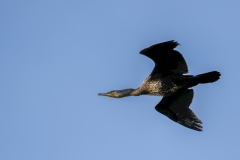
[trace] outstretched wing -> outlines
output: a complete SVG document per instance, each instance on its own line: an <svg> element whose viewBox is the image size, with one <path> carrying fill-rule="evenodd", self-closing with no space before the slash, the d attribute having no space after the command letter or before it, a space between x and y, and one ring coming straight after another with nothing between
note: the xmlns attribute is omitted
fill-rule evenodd
<svg viewBox="0 0 240 160"><path fill-rule="evenodd" d="M182 91L172 96L164 97L162 99L155 107L156 110L161 113L165 115L171 119L172 120L188 128L199 131L202 131L202 125L201 127L202 121L198 119L198 118L194 113L189 107L190 103L191 104L193 97L194 94L193 89L188 89L183 91Z"/></svg>
<svg viewBox="0 0 240 160"><path fill-rule="evenodd" d="M180 44L172 40L165 42L156 44L144 49L140 51L140 54L142 54L152 59L155 63L155 67L152 73L153 74L158 73L156 72L162 73L166 73L171 72L183 74L184 73L188 73L188 69L187 64L185 60L182 55L177 51L173 49L179 45Z"/></svg>

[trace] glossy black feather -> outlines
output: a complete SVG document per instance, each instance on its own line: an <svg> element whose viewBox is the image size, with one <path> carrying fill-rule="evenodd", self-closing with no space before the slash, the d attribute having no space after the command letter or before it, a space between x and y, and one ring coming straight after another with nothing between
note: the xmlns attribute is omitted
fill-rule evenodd
<svg viewBox="0 0 240 160"><path fill-rule="evenodd" d="M153 70L152 74L159 73L178 73L182 74L184 73L188 73L188 69L187 64L185 60L182 55L177 51L173 49L179 45L180 44L176 42L172 40L173 41L169 41L161 43L156 44L144 49L140 51L140 54L142 54L150 58L155 62L155 66Z"/></svg>
<svg viewBox="0 0 240 160"><path fill-rule="evenodd" d="M193 129L198 131L202 131L202 125L201 127L202 122L194 113L189 107L189 106L192 102L193 96L194 94L193 89L187 89L182 91L181 91L171 96L165 97L163 97L161 101L156 105L155 109L159 112L165 115L172 120L188 128Z"/></svg>

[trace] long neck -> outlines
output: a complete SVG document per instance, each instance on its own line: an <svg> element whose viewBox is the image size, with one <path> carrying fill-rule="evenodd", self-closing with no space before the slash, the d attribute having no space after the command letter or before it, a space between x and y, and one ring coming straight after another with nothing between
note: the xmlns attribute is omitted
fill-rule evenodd
<svg viewBox="0 0 240 160"><path fill-rule="evenodd" d="M136 88L138 89L133 89L133 90L130 95L133 96L138 96L142 94L142 92L141 88Z"/></svg>
<svg viewBox="0 0 240 160"><path fill-rule="evenodd" d="M141 91L138 87L137 89L127 89L121 90L122 92L122 96L121 94L122 97L129 96L137 96L141 95Z"/></svg>

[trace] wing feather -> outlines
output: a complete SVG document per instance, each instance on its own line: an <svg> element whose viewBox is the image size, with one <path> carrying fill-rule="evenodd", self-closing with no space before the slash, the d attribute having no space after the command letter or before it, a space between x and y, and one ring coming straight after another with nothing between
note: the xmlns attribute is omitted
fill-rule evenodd
<svg viewBox="0 0 240 160"><path fill-rule="evenodd" d="M155 63L155 67L152 73L153 74L155 74L157 72L163 73L168 72L172 72L184 74L182 73L188 73L188 69L187 64L184 58L181 53L173 49L179 45L179 43L172 40L165 42L156 44L144 49L140 51L140 54L142 54L148 57L154 61Z"/></svg>
<svg viewBox="0 0 240 160"><path fill-rule="evenodd" d="M202 125L201 127L202 122L194 113L189 107L190 103L191 104L193 97L194 94L193 89L188 89L183 91L182 91L174 95L166 97L163 97L161 101L156 105L155 109L159 112L165 115L171 119L172 120L188 128L199 131L202 131Z"/></svg>

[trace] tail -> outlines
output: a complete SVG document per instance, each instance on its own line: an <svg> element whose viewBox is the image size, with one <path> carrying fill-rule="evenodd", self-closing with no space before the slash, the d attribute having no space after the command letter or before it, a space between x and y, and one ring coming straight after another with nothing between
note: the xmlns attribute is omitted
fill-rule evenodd
<svg viewBox="0 0 240 160"><path fill-rule="evenodd" d="M196 78L200 81L198 82L203 84L206 83L211 83L217 81L220 77L221 74L220 73L216 71L211 71L213 72L203 73L205 74L200 74L194 77Z"/></svg>

